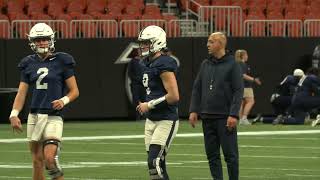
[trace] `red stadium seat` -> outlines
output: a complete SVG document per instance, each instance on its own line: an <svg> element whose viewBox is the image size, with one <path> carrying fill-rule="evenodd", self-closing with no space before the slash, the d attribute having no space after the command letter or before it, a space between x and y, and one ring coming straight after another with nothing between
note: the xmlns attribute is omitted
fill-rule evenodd
<svg viewBox="0 0 320 180"><path fill-rule="evenodd" d="M7 1L5 0L0 0L0 8L6 7L7 5Z"/></svg>
<svg viewBox="0 0 320 180"><path fill-rule="evenodd" d="M230 5L235 6L239 6L244 10L245 10L249 7L248 6L247 0L231 0Z"/></svg>
<svg viewBox="0 0 320 180"><path fill-rule="evenodd" d="M231 32L232 36L237 37L242 37L244 33L243 32L243 27L241 26L242 24L240 22L236 23L238 22L234 22L230 25L231 29Z"/></svg>
<svg viewBox="0 0 320 180"><path fill-rule="evenodd" d="M135 20L140 19L140 16L138 15L122 14L118 17L118 19L119 21L124 20Z"/></svg>
<svg viewBox="0 0 320 180"><path fill-rule="evenodd" d="M308 22L310 23L306 24L306 29L304 29L306 32L308 37L319 37L320 35L320 23L316 21L312 22ZM318 19L317 17L316 19Z"/></svg>
<svg viewBox="0 0 320 180"><path fill-rule="evenodd" d="M35 20L52 20L52 17L46 14L42 14L38 13L40 14L33 14L32 19Z"/></svg>
<svg viewBox="0 0 320 180"><path fill-rule="evenodd" d="M285 28L283 22L271 22L273 23L269 23L267 27L268 30L270 34L268 35L275 37L283 37L285 34Z"/></svg>
<svg viewBox="0 0 320 180"><path fill-rule="evenodd" d="M0 14L0 20L9 20L8 16L4 15L5 14Z"/></svg>
<svg viewBox="0 0 320 180"><path fill-rule="evenodd" d="M25 13L23 11L24 5L24 1L18 0L10 0L12 1L8 1L7 4L7 13L9 17L13 14L21 14Z"/></svg>
<svg viewBox="0 0 320 180"><path fill-rule="evenodd" d="M0 38L5 39L11 38L10 37L10 24L8 20L1 20L0 23Z"/></svg>
<svg viewBox="0 0 320 180"><path fill-rule="evenodd" d="M268 11L267 18L268 19L283 19L284 17L282 13L278 11L270 11L269 13Z"/></svg>
<svg viewBox="0 0 320 180"><path fill-rule="evenodd" d="M283 13L284 7L284 2L283 4L282 0L267 0L267 10L266 8L267 15L267 17L269 13L272 12L276 12Z"/></svg>
<svg viewBox="0 0 320 180"><path fill-rule="evenodd" d="M302 31L301 27L302 28L300 25L302 24L295 22L289 22L288 21L287 26L288 37L301 37L302 35L301 33Z"/></svg>
<svg viewBox="0 0 320 180"><path fill-rule="evenodd" d="M105 0L91 0L89 1L88 2L87 8L86 12L89 14L93 12L96 12L105 13L105 10L107 6L105 5L107 5Z"/></svg>
<svg viewBox="0 0 320 180"><path fill-rule="evenodd" d="M249 30L250 32L250 36L253 37L264 37L266 35L265 28L265 22L256 22L252 23Z"/></svg>
<svg viewBox="0 0 320 180"><path fill-rule="evenodd" d="M230 4L228 0L213 0L212 2L211 0L211 5L216 6L226 6L230 5Z"/></svg>
<svg viewBox="0 0 320 180"><path fill-rule="evenodd" d="M101 15L97 16L97 19L104 20L115 20L118 18L116 17L115 17L109 14L99 14Z"/></svg>
<svg viewBox="0 0 320 180"><path fill-rule="evenodd" d="M61 14L57 16L56 19L57 20L64 20L66 23L67 24L63 24L56 29L56 31L60 31L61 35L62 33L61 37L68 38L70 38L71 37L69 25L70 25L70 20L71 22L72 18L70 15L66 14Z"/></svg>
<svg viewBox="0 0 320 180"><path fill-rule="evenodd" d="M86 9L86 4L84 0L72 0L69 4L67 8L67 12L69 13L74 12L82 13L80 14L84 13L85 7Z"/></svg>
<svg viewBox="0 0 320 180"><path fill-rule="evenodd" d="M139 7L133 6L127 6L125 10L125 13L128 14L133 14L137 15L135 14L142 15L142 13L141 9L137 8Z"/></svg>
<svg viewBox="0 0 320 180"><path fill-rule="evenodd" d="M27 34L29 33L30 28L28 23L19 23L17 24L13 27L14 31L14 35L12 36L17 37L18 37L22 39L23 39L27 38ZM27 20L30 18L24 14L17 14L13 17L16 18L11 20Z"/></svg>
<svg viewBox="0 0 320 180"><path fill-rule="evenodd" d="M61 14L64 14L64 6L63 4L53 3L50 2L48 6L47 13L48 11L48 14L54 18L55 18Z"/></svg>
<svg viewBox="0 0 320 180"><path fill-rule="evenodd" d="M127 23L123 24L122 29L124 38L125 37L137 37L139 32L140 28L136 22L131 22L133 23Z"/></svg>
<svg viewBox="0 0 320 180"><path fill-rule="evenodd" d="M162 21L156 21L158 20L162 20L162 16L158 14L151 15L149 14L144 14L141 18L141 20L150 20L148 21L141 22L141 27L143 28L150 25L156 25L161 27L164 28L164 22Z"/></svg>
<svg viewBox="0 0 320 180"><path fill-rule="evenodd" d="M130 7L138 8L140 11L141 13L145 6L144 4L144 0L129 0L131 1L127 1L127 7L126 5L127 8Z"/></svg>
<svg viewBox="0 0 320 180"><path fill-rule="evenodd" d="M110 22L106 22L104 23L99 23L97 27L100 33L101 33L103 34L99 37L108 38L116 38L118 36L117 25L118 24Z"/></svg>
<svg viewBox="0 0 320 180"><path fill-rule="evenodd" d="M298 19L303 20L304 19L304 15L306 14L302 13L299 13L294 11L290 11L285 14L285 19Z"/></svg>
<svg viewBox="0 0 320 180"><path fill-rule="evenodd" d="M167 29L168 27L167 32L167 36L170 37L179 37L181 33L181 31L179 23L175 23L174 21L169 21L168 24Z"/></svg>

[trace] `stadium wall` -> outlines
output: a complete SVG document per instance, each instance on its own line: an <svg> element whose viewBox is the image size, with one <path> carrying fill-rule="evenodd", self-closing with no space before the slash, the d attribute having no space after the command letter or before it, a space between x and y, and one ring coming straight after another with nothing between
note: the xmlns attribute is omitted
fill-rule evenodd
<svg viewBox="0 0 320 180"><path fill-rule="evenodd" d="M131 106L126 94L125 85L125 80L126 64L114 64L115 61L126 47L133 39L68 39L64 40L57 40L56 45L57 51L62 51L67 52L73 55L77 63L76 71L78 84L80 89L80 98L68 107L65 114L66 119L90 119L121 118L134 117L134 108ZM297 67L304 69L304 70L311 66L312 53L315 46L319 43L319 39L315 38L300 38L296 39L278 38L230 38L228 44L228 49L233 52L237 49L247 49L249 56L249 62L254 73L261 78L263 85L258 87L254 87L255 91L256 101L252 114L260 113L267 114L272 114L272 110L269 102L269 98L275 86L288 74L292 73L293 69ZM179 113L181 117L188 117L189 99L191 95L192 85L200 64L207 55L207 50L206 46L207 38L176 38L174 39L169 39L168 45L173 52L179 59L181 64L178 76L181 101L180 102ZM0 40L0 87L12 88L18 86L19 78L19 73L16 67L20 60L25 56L32 53L26 40Z"/></svg>

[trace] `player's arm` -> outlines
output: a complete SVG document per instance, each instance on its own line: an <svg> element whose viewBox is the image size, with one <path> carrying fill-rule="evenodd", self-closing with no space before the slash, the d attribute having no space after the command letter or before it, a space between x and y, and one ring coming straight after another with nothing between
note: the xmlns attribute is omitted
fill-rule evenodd
<svg viewBox="0 0 320 180"><path fill-rule="evenodd" d="M14 101L13 106L9 119L12 127L14 131L17 131L18 133L22 132L22 127L21 122L18 116L19 113L22 109L24 105L28 90L29 85L28 84L24 82L20 82L17 94Z"/></svg>
<svg viewBox="0 0 320 180"><path fill-rule="evenodd" d="M65 80L65 82L67 86L69 91L68 91L67 95L59 99L52 102L53 106L54 109L59 110L63 108L64 106L73 101L79 96L79 91L76 80L75 76L71 76L71 77Z"/></svg>
<svg viewBox="0 0 320 180"><path fill-rule="evenodd" d="M67 86L69 90L69 91L66 96L69 98L70 102L74 101L79 95L79 91L76 80L75 76L73 76L71 77L66 80L65 81Z"/></svg>
<svg viewBox="0 0 320 180"><path fill-rule="evenodd" d="M168 104L174 104L178 102L179 100L179 94L178 87L175 75L173 72L166 71L166 72L161 73L160 78L161 78L165 89L166 89L167 93L165 96L165 98Z"/></svg>

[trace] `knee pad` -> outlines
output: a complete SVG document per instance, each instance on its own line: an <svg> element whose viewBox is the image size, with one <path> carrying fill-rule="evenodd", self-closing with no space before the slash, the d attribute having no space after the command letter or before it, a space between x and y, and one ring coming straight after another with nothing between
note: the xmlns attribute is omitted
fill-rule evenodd
<svg viewBox="0 0 320 180"><path fill-rule="evenodd" d="M149 172L151 180L161 180L167 177L165 167L163 163L164 163L165 155L164 148L160 146L162 145L151 144L149 148L148 158L148 162Z"/></svg>
<svg viewBox="0 0 320 180"><path fill-rule="evenodd" d="M48 168L46 165L46 168L48 172L48 173L52 180L53 180L59 177L63 176L63 172L58 160L60 152L61 144L62 143L58 140L54 139L49 139L44 141L44 146L51 144L56 145L57 147L57 149L54 160L54 167L52 168Z"/></svg>

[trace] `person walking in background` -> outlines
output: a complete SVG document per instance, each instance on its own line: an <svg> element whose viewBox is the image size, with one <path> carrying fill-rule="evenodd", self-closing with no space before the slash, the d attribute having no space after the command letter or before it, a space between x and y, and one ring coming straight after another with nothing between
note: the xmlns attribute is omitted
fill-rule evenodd
<svg viewBox="0 0 320 180"><path fill-rule="evenodd" d="M156 179L169 180L169 178L166 167L166 157L168 153L170 145L178 130L179 125L178 108L179 94L176 76L178 68L177 62L173 58L162 52L166 47L166 33L162 28L153 25L145 28L138 34L138 40L142 55L144 59L145 67L143 74L143 82L146 92L146 102L141 103L136 107L137 111L146 116L145 129L145 144L148 155L148 164L150 179L154 180Z"/></svg>
<svg viewBox="0 0 320 180"><path fill-rule="evenodd" d="M251 124L248 119L248 115L249 115L252 108L255 103L254 96L253 87L253 83L260 85L262 84L259 78L255 77L252 76L250 67L247 63L248 59L248 54L246 50L238 49L235 54L236 61L240 63L242 69L244 85L244 91L243 98L239 115L240 119L239 124L242 125L249 125Z"/></svg>
<svg viewBox="0 0 320 180"><path fill-rule="evenodd" d="M50 26L44 23L38 23L32 27L28 36L30 42L29 45L35 54L27 56L21 60L18 66L21 73L21 77L17 95L16 95L11 113L9 118L13 131L22 132L22 127L21 122L18 116L24 105L28 89L31 90L32 96L27 125L27 138L31 152L33 168L33 180L45 180L44 171L45 166L51 179L58 180L64 179L62 170L59 164L58 158L60 151L63 127L63 122L61 110L69 103L73 101L79 96L79 92L76 81L74 69L75 62L72 56L66 53L60 52L54 53L54 33ZM65 88L69 89L65 95Z"/></svg>
<svg viewBox="0 0 320 180"><path fill-rule="evenodd" d="M237 134L237 121L239 117L239 112L243 95L243 83L241 71L239 63L236 62L233 55L226 53L227 38L222 32L215 32L210 35L208 39L207 45L209 56L210 57L202 62L201 66L193 85L190 108L189 122L193 128L198 121L198 115L202 120L202 125L204 136L205 148L211 173L214 180L223 180L223 173L221 161L220 148L221 145L228 170L229 180L239 180L239 160Z"/></svg>

